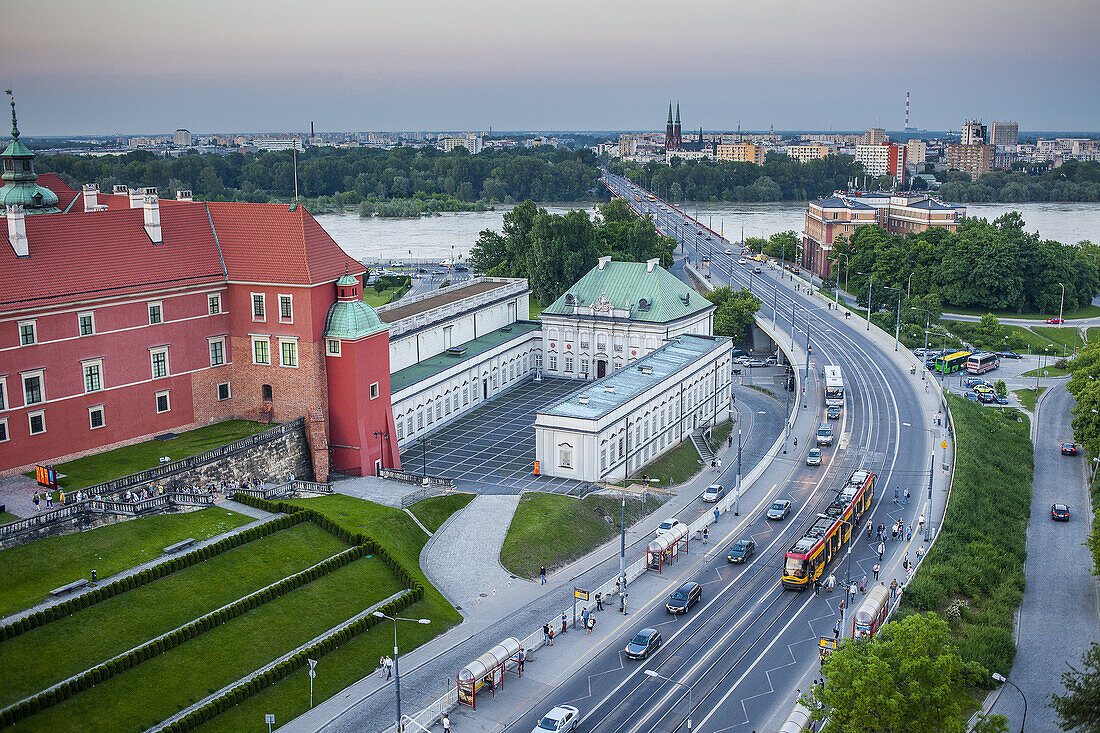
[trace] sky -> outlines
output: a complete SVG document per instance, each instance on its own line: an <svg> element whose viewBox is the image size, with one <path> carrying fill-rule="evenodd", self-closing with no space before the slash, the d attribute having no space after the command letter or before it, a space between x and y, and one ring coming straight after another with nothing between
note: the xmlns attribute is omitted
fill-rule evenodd
<svg viewBox="0 0 1100 733"><path fill-rule="evenodd" d="M48 3L36 16L25 3L9 7L0 66L4 84L14 88L24 135L167 134L181 126L197 133L307 131L312 120L318 130L663 130L669 99L680 101L684 129L829 129L903 128L906 90L911 92L910 125L931 130L958 129L967 118L1018 121L1022 130L1100 130L1100 3L1095 0L924 0L918 3L877 0L746 2L742 0L541 0L447 0L284 2L280 0L192 0L188 2L121 0L97 3L64 0Z"/></svg>

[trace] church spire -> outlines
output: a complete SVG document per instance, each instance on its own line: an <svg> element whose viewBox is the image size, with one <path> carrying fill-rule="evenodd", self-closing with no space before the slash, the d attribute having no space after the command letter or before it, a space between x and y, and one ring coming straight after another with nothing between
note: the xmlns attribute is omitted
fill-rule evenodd
<svg viewBox="0 0 1100 733"><path fill-rule="evenodd" d="M17 122L14 97L13 91L9 88L5 93L9 96L12 113L12 130L11 135L13 140L18 140L20 134L17 126Z"/></svg>
<svg viewBox="0 0 1100 733"><path fill-rule="evenodd" d="M680 113L679 104L677 101L676 108L675 118L675 122L678 126L680 123Z"/></svg>
<svg viewBox="0 0 1100 733"><path fill-rule="evenodd" d="M671 125L673 122L673 116L672 103L670 99L667 123L665 124Z"/></svg>

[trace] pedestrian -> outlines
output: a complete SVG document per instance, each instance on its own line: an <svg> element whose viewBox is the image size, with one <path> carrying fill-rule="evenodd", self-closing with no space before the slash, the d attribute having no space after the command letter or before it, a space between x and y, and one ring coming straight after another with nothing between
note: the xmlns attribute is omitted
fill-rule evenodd
<svg viewBox="0 0 1100 733"><path fill-rule="evenodd" d="M386 671L386 659L384 655L380 657L379 668L379 674L380 678L384 678Z"/></svg>
<svg viewBox="0 0 1100 733"><path fill-rule="evenodd" d="M873 574L874 580L878 580L879 573L880 571L880 567L879 563L875 563L873 567Z"/></svg>
<svg viewBox="0 0 1100 733"><path fill-rule="evenodd" d="M903 560L903 568L907 571L909 570L910 564L908 553L906 553Z"/></svg>
<svg viewBox="0 0 1100 733"><path fill-rule="evenodd" d="M728 437L728 447L732 447L732 431L731 433Z"/></svg>
<svg viewBox="0 0 1100 733"><path fill-rule="evenodd" d="M891 540L897 541L897 525L895 524L896 525L892 525L891 530Z"/></svg>
<svg viewBox="0 0 1100 733"><path fill-rule="evenodd" d="M859 590L860 594L865 594L868 582L868 578L865 574L860 581Z"/></svg>
<svg viewBox="0 0 1100 733"><path fill-rule="evenodd" d="M722 459L717 457L716 462L716 470L721 473L722 463Z"/></svg>
<svg viewBox="0 0 1100 733"><path fill-rule="evenodd" d="M544 644L549 645L551 641L551 631L550 627L547 622L543 627L544 640Z"/></svg>
<svg viewBox="0 0 1100 733"><path fill-rule="evenodd" d="M797 437L794 437L793 442L794 447L797 448L798 442Z"/></svg>
<svg viewBox="0 0 1100 733"><path fill-rule="evenodd" d="M52 492L45 492L46 504L46 508L48 509L52 508L53 504Z"/></svg>
<svg viewBox="0 0 1100 733"><path fill-rule="evenodd" d="M546 569L543 565L540 569L540 574L541 584L546 584L547 581L546 576Z"/></svg>
<svg viewBox="0 0 1100 733"><path fill-rule="evenodd" d="M897 578L893 578L891 583L889 587L890 601L893 602L895 598L897 593L898 587Z"/></svg>
<svg viewBox="0 0 1100 733"><path fill-rule="evenodd" d="M857 593L857 586L856 581L852 580L849 586L849 597L854 598Z"/></svg>
<svg viewBox="0 0 1100 733"><path fill-rule="evenodd" d="M706 545L708 541L709 533L708 528L704 527L703 529L702 536L702 540L704 545Z"/></svg>
<svg viewBox="0 0 1100 733"><path fill-rule="evenodd" d="M826 585L827 592L831 593L834 589L836 584L836 580L835 575L831 573L828 577Z"/></svg>
<svg viewBox="0 0 1100 733"><path fill-rule="evenodd" d="M451 727L450 723L449 718L445 713L440 721L442 725L444 733L450 733Z"/></svg>
<svg viewBox="0 0 1100 733"><path fill-rule="evenodd" d="M878 532L880 540L885 540L885 524L880 523L878 527Z"/></svg>
<svg viewBox="0 0 1100 733"><path fill-rule="evenodd" d="M906 540L909 541L912 539L913 528L912 523L907 524Z"/></svg>
<svg viewBox="0 0 1100 733"><path fill-rule="evenodd" d="M910 503L910 492L908 488L907 487L904 491L904 498L903 503L907 504Z"/></svg>
<svg viewBox="0 0 1100 733"><path fill-rule="evenodd" d="M919 516L918 523L918 532L922 531L925 520L923 513Z"/></svg>
<svg viewBox="0 0 1100 733"><path fill-rule="evenodd" d="M625 616L627 613L627 600L628 594L624 592L621 597L621 611Z"/></svg>
<svg viewBox="0 0 1100 733"><path fill-rule="evenodd" d="M567 617L565 612L563 611L561 615L561 632L562 634L566 633L567 629Z"/></svg>
<svg viewBox="0 0 1100 733"><path fill-rule="evenodd" d="M594 629L595 620L594 616L590 616L586 624L586 635L590 635Z"/></svg>
<svg viewBox="0 0 1100 733"><path fill-rule="evenodd" d="M821 582L819 578L815 578L813 583L814 595L819 597L820 586L821 588Z"/></svg>
<svg viewBox="0 0 1100 733"><path fill-rule="evenodd" d="M899 496L900 492L898 487L895 487L895 491L894 496L893 503L898 504L899 502Z"/></svg>
<svg viewBox="0 0 1100 733"><path fill-rule="evenodd" d="M916 558L918 563L921 560L924 554L925 550L923 545L920 545L916 552Z"/></svg>
<svg viewBox="0 0 1100 733"><path fill-rule="evenodd" d="M880 562L883 558L884 553L885 549L885 545L884 542L880 541L877 549Z"/></svg>
<svg viewBox="0 0 1100 733"><path fill-rule="evenodd" d="M36 512L39 511L39 507L40 501L39 495L37 491L35 491L33 497L33 502Z"/></svg>
<svg viewBox="0 0 1100 733"><path fill-rule="evenodd" d="M392 678L393 668L393 661L391 657L387 656L385 662L387 674L387 680Z"/></svg>
<svg viewBox="0 0 1100 733"><path fill-rule="evenodd" d="M586 607L583 607L581 612L582 620L582 625L587 626L588 616L589 618L589 613Z"/></svg>
<svg viewBox="0 0 1100 733"><path fill-rule="evenodd" d="M711 465L713 470L717 471L717 463L715 459L712 459L712 463Z"/></svg>
<svg viewBox="0 0 1100 733"><path fill-rule="evenodd" d="M522 673L523 666L526 660L526 655L525 648L521 647L518 654L518 670L521 675Z"/></svg>
<svg viewBox="0 0 1100 733"><path fill-rule="evenodd" d="M549 628L549 645L552 646L554 645L554 630L553 628Z"/></svg>
<svg viewBox="0 0 1100 733"><path fill-rule="evenodd" d="M716 523L719 521L720 513L719 509L716 506L713 511L714 518Z"/></svg>
<svg viewBox="0 0 1100 733"><path fill-rule="evenodd" d="M596 592L595 596L596 608L597 611L603 611L603 600L602 596L600 592Z"/></svg>
<svg viewBox="0 0 1100 733"><path fill-rule="evenodd" d="M834 625L833 631L834 633L834 640L838 640L841 629L841 620L837 619Z"/></svg>
<svg viewBox="0 0 1100 733"><path fill-rule="evenodd" d="M873 526L873 522L870 522L867 526L867 540L870 541L872 536Z"/></svg>

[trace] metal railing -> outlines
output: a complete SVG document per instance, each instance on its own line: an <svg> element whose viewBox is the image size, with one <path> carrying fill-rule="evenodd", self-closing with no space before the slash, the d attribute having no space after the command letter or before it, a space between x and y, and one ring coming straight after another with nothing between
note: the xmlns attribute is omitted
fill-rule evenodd
<svg viewBox="0 0 1100 733"><path fill-rule="evenodd" d="M380 472L380 477L398 481L405 483L418 485L427 487L448 488L454 488L454 483L453 479L415 474L399 470L382 468Z"/></svg>

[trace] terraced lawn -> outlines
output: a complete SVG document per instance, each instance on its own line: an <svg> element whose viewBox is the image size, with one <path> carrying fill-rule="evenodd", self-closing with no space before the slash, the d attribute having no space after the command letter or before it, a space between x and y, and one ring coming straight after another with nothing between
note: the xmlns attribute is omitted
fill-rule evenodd
<svg viewBox="0 0 1100 733"><path fill-rule="evenodd" d="M188 538L199 540L210 538L253 521L253 517L215 507L196 511L162 515L125 521L78 533L42 539L0 552L0 616L6 616L44 601L49 591L81 578L89 577L93 568L101 579L161 556L164 547Z"/></svg>
<svg viewBox="0 0 1100 733"><path fill-rule="evenodd" d="M362 558L228 622L13 726L15 731L86 731L93 720L98 731L140 731L149 727L302 644L402 588L395 576L378 558ZM260 728L255 719L247 728ZM360 674L364 673L363 660L359 660Z"/></svg>
<svg viewBox="0 0 1100 733"><path fill-rule="evenodd" d="M434 533L452 514L468 505L476 495L467 493L450 493L443 496L428 498L407 507L427 529Z"/></svg>
<svg viewBox="0 0 1100 733"><path fill-rule="evenodd" d="M87 608L74 615L63 618L0 643L0 656L6 663L0 665L0 708L15 702L231 602L347 549L344 543L312 523L302 523L238 547L173 574Z"/></svg>

